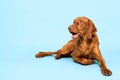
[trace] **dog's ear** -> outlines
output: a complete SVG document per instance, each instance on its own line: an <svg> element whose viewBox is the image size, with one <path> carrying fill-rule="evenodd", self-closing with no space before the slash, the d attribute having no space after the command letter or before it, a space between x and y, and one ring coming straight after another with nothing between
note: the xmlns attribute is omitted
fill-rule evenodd
<svg viewBox="0 0 120 80"><path fill-rule="evenodd" d="M89 39L91 39L93 35L97 32L97 30L95 26L91 20L88 21L88 26L89 28L86 34L86 37Z"/></svg>

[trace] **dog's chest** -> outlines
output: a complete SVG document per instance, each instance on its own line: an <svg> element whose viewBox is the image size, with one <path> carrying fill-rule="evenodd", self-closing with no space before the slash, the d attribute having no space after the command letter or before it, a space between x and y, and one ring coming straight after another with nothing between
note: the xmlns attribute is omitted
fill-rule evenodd
<svg viewBox="0 0 120 80"><path fill-rule="evenodd" d="M81 54L85 55L89 54L90 50L90 42L86 41L85 42L84 40L80 42L78 46L78 52L79 50Z"/></svg>

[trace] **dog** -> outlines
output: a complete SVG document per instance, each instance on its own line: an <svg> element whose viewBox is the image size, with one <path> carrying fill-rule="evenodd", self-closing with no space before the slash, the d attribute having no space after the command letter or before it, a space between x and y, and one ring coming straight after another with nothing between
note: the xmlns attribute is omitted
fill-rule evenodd
<svg viewBox="0 0 120 80"><path fill-rule="evenodd" d="M75 62L85 65L94 64L94 60L97 60L100 66L102 74L106 76L108 76L112 75L112 71L108 69L103 58L99 48L99 42L97 34L96 35L97 30L93 22L88 18L84 16L80 17L76 17L78 18L74 19L73 24L68 27L69 32L72 34L72 40L71 40L60 49L54 52L40 52L35 55L37 57L35 58L40 58L45 56L49 56L53 54L56 54L55 58L58 59L59 59L65 56L69 56L72 57Z"/></svg>

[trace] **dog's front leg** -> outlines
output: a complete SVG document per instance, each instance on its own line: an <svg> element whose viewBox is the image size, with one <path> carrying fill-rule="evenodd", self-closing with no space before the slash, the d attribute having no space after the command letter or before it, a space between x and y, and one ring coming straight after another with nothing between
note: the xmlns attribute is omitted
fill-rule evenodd
<svg viewBox="0 0 120 80"><path fill-rule="evenodd" d="M102 56L99 48L97 47L95 47L93 51L94 55L94 58L98 61L103 75L108 76L112 75L111 69L110 71L106 66L106 64Z"/></svg>

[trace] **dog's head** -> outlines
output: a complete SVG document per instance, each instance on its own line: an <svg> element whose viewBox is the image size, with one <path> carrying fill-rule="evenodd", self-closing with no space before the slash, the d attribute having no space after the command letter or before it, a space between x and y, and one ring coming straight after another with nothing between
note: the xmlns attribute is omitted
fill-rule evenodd
<svg viewBox="0 0 120 80"><path fill-rule="evenodd" d="M95 26L91 20L86 17L80 17L76 18L73 22L73 24L68 27L69 31L72 35L72 38L76 38L83 37L87 39L91 39L94 34L95 34L97 30Z"/></svg>

